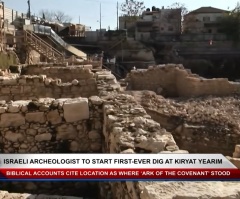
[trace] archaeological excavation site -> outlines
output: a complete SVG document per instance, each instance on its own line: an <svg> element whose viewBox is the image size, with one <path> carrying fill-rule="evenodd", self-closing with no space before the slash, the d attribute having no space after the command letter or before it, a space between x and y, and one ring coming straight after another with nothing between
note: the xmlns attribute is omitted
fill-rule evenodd
<svg viewBox="0 0 240 199"><path fill-rule="evenodd" d="M234 165L240 169L240 83L226 78L206 78L194 73L181 64L150 64L146 67L131 66L129 70L121 70L124 77L116 73L115 63L107 65L103 64L104 52L89 55L69 44L56 34L53 24L45 22L36 22L23 18L6 25L5 17L11 16L6 14L4 3L0 2L0 28L0 136L0 154L50 154L95 154L100 157L104 154L196 154L223 154ZM66 181L62 182L48 181L0 181L0 199L240 199L240 182L235 181L223 182L204 181L200 182L182 181L103 181L99 182L91 181ZM129 39L131 43L127 47L135 45L136 49L128 50L136 52L143 45L138 45L137 41ZM139 57L151 54L149 50L141 52ZM71 32L72 25L64 29ZM82 33L82 26L78 30L78 34ZM8 14L15 12L11 9ZM71 35L70 40L76 36Z"/></svg>
<svg viewBox="0 0 240 199"><path fill-rule="evenodd" d="M9 70L1 72L0 82L1 86L0 100L0 124L1 136L0 153L7 153L222 153L235 165L240 169L240 122L239 118L240 106L240 83L231 82L226 79L206 79L193 74L181 65L172 64L152 66L147 69L137 70L132 70L125 79L118 81L110 71L89 65L36 64L34 65L19 65L11 66ZM240 199L239 182L138 182L1 182L1 198L39 199L57 195L63 198L144 199L186 199L211 198Z"/></svg>

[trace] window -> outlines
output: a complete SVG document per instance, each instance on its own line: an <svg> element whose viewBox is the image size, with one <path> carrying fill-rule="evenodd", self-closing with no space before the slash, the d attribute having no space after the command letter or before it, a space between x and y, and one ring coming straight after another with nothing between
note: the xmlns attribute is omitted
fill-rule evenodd
<svg viewBox="0 0 240 199"><path fill-rule="evenodd" d="M168 27L168 31L173 31L173 27L169 26L171 27Z"/></svg>
<svg viewBox="0 0 240 199"><path fill-rule="evenodd" d="M162 32L164 29L164 27L161 27Z"/></svg>
<svg viewBox="0 0 240 199"><path fill-rule="evenodd" d="M205 22L209 22L210 21L210 17L203 17L203 21Z"/></svg>
<svg viewBox="0 0 240 199"><path fill-rule="evenodd" d="M216 17L216 21L220 21L222 18L223 17Z"/></svg>

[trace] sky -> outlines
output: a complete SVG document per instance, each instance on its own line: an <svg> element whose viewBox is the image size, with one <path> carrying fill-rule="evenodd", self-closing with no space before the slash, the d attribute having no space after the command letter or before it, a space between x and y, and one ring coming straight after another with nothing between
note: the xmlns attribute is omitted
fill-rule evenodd
<svg viewBox="0 0 240 199"><path fill-rule="evenodd" d="M117 26L117 2L119 2L119 16L121 15L120 6L125 0L30 0L31 6L31 14L39 15L40 10L46 9L52 11L64 11L68 15L72 17L74 23L79 23L83 24L87 26L91 26L92 30L99 29L100 25L100 1L101 3L101 12L102 10L101 19L101 27L108 29L109 26L113 31ZM163 6L167 7L176 2L182 3L186 6L189 11L194 10L200 7L210 6L226 10L234 8L239 0L145 0L144 4L146 8L150 8L153 6L160 8ZM26 13L28 8L27 0L2 0L5 2L5 6L20 12Z"/></svg>

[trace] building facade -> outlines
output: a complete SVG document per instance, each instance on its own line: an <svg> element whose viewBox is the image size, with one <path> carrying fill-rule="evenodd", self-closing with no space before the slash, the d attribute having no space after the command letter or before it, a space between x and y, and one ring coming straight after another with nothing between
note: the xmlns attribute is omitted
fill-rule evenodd
<svg viewBox="0 0 240 199"><path fill-rule="evenodd" d="M180 35L181 33L181 9L167 9L161 8L163 9L159 9L152 11L147 11L143 12L142 16L137 20L136 25L136 39L147 40L151 38L153 38L160 35Z"/></svg>
<svg viewBox="0 0 240 199"><path fill-rule="evenodd" d="M184 33L205 34L203 33L212 34L217 34L221 33L221 29L220 22L221 18L225 16L228 12L227 10L222 10L217 8L209 7L202 7L189 13L184 17L183 27Z"/></svg>

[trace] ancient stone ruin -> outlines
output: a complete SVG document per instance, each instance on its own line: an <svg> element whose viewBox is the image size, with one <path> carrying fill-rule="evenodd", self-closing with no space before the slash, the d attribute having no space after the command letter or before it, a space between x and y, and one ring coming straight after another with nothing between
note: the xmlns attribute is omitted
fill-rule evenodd
<svg viewBox="0 0 240 199"><path fill-rule="evenodd" d="M128 76L121 85L109 71L101 69L94 69L90 66L61 66L47 65L11 66L11 73L4 73L0 78L0 129L1 133L0 142L0 153L7 153L221 153L228 157L233 164L240 168L240 121L239 117L240 109L239 102L240 84L223 79L204 79L185 70L182 65L170 65L151 67L146 70L133 70ZM86 198L123 199L186 199L211 198L240 199L239 183L233 182L99 182L1 182L0 198L23 199L69 198L75 199Z"/></svg>

